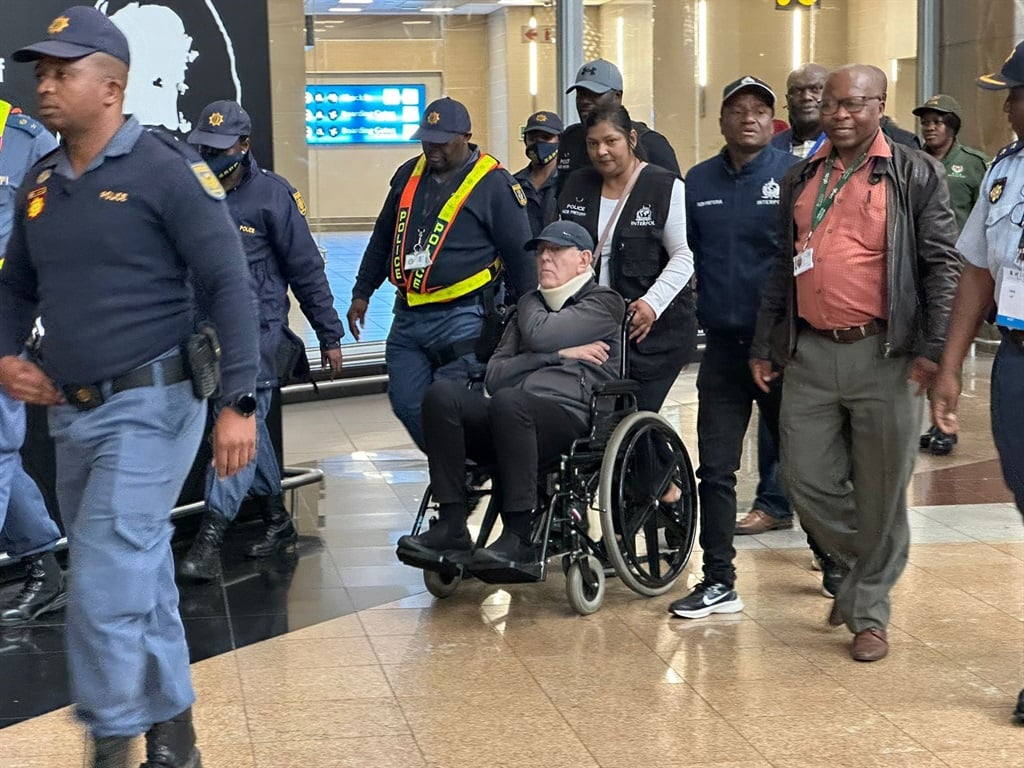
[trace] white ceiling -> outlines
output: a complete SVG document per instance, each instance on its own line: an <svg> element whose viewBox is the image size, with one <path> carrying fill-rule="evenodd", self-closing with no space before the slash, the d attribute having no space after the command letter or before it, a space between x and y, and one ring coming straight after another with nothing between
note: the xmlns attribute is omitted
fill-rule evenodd
<svg viewBox="0 0 1024 768"><path fill-rule="evenodd" d="M369 3L352 0L305 0L306 13L310 14L344 18L350 15L354 16L360 14L331 12L331 8L361 8L360 13L373 14L419 14L430 15L423 9L440 8L451 8L453 14L475 14L486 15L503 7L514 6L524 6L549 7L554 4L554 0L496 0L492 2L479 2L472 0L373 0ZM584 5L601 5L610 0L584 0Z"/></svg>

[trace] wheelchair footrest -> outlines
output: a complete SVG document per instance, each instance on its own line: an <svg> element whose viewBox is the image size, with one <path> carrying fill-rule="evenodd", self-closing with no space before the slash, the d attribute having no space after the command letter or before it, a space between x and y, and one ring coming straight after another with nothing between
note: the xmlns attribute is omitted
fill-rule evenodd
<svg viewBox="0 0 1024 768"><path fill-rule="evenodd" d="M511 563L496 563L492 565L472 565L468 569L471 574L483 582L493 584L530 583L539 581L541 577L542 566L541 562L523 563L509 562Z"/></svg>

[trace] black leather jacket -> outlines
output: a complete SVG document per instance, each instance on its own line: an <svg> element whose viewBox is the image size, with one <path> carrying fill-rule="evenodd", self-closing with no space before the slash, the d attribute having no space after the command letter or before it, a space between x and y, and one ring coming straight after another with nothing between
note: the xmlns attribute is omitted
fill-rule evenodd
<svg viewBox="0 0 1024 768"><path fill-rule="evenodd" d="M885 346L885 356L912 355L938 361L945 342L949 316L962 263L961 255L956 251L957 230L941 165L924 153L886 140L892 152L892 158L875 158L870 183L887 183L887 281L889 312ZM805 160L792 167L783 179L780 198L783 233L778 261L763 294L750 358L771 360L777 367L784 367L795 349L797 333L795 283L792 260L796 252L793 205L823 159Z"/></svg>

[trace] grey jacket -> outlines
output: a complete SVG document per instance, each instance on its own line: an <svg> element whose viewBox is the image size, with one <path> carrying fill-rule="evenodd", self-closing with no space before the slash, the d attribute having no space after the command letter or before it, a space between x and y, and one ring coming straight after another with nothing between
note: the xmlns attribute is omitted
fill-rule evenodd
<svg viewBox="0 0 1024 768"><path fill-rule="evenodd" d="M492 394L503 388L518 387L530 393L556 401L586 424L589 419L589 402L593 384L618 378L621 358L621 333L625 310L623 299L613 290L590 280L556 312L548 307L539 291L532 291L519 299L515 316L509 323L496 350L488 363L485 381L486 388ZM602 365L561 357L558 350L590 343L604 340L610 347L608 360Z"/></svg>
<svg viewBox="0 0 1024 768"><path fill-rule="evenodd" d="M949 316L963 259L956 250L957 230L941 165L924 153L887 140L893 158L875 158L870 183L887 183L887 284L889 311L885 345L885 356L912 355L938 361L945 342ZM781 182L780 211L783 234L777 263L763 293L751 358L770 360L778 367L784 367L795 349L797 333L795 283L792 260L796 252L793 205L823 159L805 160L792 167Z"/></svg>

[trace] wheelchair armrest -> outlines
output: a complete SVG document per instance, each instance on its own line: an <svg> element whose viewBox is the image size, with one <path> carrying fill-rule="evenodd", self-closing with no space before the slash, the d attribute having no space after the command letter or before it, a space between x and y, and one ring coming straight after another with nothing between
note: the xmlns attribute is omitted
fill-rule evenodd
<svg viewBox="0 0 1024 768"><path fill-rule="evenodd" d="M635 395L639 392L640 386L639 382L629 379L622 379L604 382L600 382L594 385L592 392L595 395L602 395L617 396L631 394Z"/></svg>

